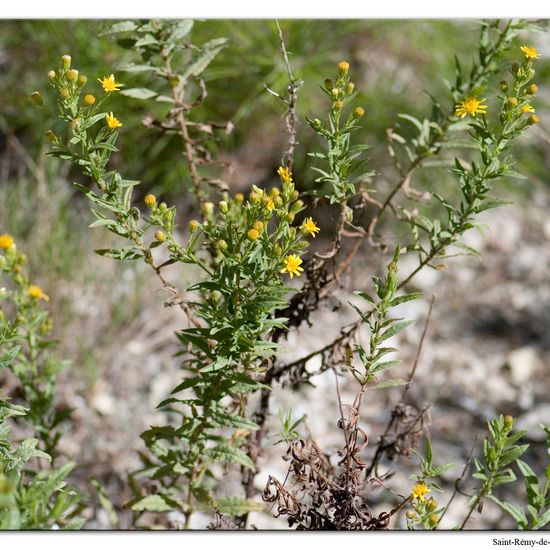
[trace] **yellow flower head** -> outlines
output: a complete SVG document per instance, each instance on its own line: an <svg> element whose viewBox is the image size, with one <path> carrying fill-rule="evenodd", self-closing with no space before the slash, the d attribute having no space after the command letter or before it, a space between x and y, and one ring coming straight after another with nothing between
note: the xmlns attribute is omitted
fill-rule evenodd
<svg viewBox="0 0 550 550"><path fill-rule="evenodd" d="M526 104L526 105L522 107L521 112L524 113L534 113L535 111L534 107L529 104Z"/></svg>
<svg viewBox="0 0 550 550"><path fill-rule="evenodd" d="M540 54L538 54L537 49L533 47L530 47L525 45L520 48L521 50L524 54L526 59L530 60L533 59L538 59L540 58Z"/></svg>
<svg viewBox="0 0 550 550"><path fill-rule="evenodd" d="M316 235L320 230L320 229L315 223L311 217L307 217L303 222L301 227L303 231L313 237L317 236Z"/></svg>
<svg viewBox="0 0 550 550"><path fill-rule="evenodd" d="M266 207L269 212L272 212L275 208L275 204L272 198L269 198L266 203Z"/></svg>
<svg viewBox="0 0 550 550"><path fill-rule="evenodd" d="M122 84L116 82L114 75L115 74L112 74L108 77L105 76L103 79L98 79L98 80L102 85L103 88L106 93L110 93L115 91L119 91L119 90L122 85Z"/></svg>
<svg viewBox="0 0 550 550"><path fill-rule="evenodd" d="M107 115L106 119L106 123L109 129L114 130L122 126L122 123L116 118L114 116L112 112L111 112Z"/></svg>
<svg viewBox="0 0 550 550"><path fill-rule="evenodd" d="M478 114L485 114L487 110L487 106L482 104L486 99L479 100L473 96L469 96L455 106L455 115L463 118L467 115L474 117Z"/></svg>
<svg viewBox="0 0 550 550"><path fill-rule="evenodd" d="M46 294L44 292L39 286L35 285L31 285L28 290L28 294L31 298L36 299L36 300L41 299L45 301L49 301L49 296Z"/></svg>
<svg viewBox="0 0 550 550"><path fill-rule="evenodd" d="M0 235L0 249L1 249L5 250L9 248L14 244L14 240L12 236L8 234L4 234Z"/></svg>
<svg viewBox="0 0 550 550"><path fill-rule="evenodd" d="M299 266L303 263L301 258L295 254L291 254L284 259L284 263L285 267L279 273L289 273L291 280L295 274L299 278L304 270Z"/></svg>
<svg viewBox="0 0 550 550"><path fill-rule="evenodd" d="M277 173L280 177L283 183L290 183L292 180L292 173L288 168L284 167L279 167Z"/></svg>
<svg viewBox="0 0 550 550"><path fill-rule="evenodd" d="M258 230L253 228L249 230L247 234L249 239L252 241L256 241L259 237L260 234Z"/></svg>
<svg viewBox="0 0 550 550"><path fill-rule="evenodd" d="M90 106L92 106L96 101L95 97L91 94L88 94L84 96L84 101L85 105Z"/></svg>
<svg viewBox="0 0 550 550"><path fill-rule="evenodd" d="M426 501L424 495L430 491L426 486L424 483L418 482L420 483L415 484L412 490L411 497L422 502Z"/></svg>

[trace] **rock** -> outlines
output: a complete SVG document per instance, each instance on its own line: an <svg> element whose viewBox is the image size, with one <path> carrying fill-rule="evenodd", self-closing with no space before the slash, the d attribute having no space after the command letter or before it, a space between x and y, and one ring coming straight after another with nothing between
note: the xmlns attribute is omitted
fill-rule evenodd
<svg viewBox="0 0 550 550"><path fill-rule="evenodd" d="M546 440L546 435L544 431L540 426L541 423L548 423L550 416L550 403L543 403L536 406L530 411L520 416L517 421L515 427L518 430L527 430L529 439L542 442Z"/></svg>
<svg viewBox="0 0 550 550"><path fill-rule="evenodd" d="M529 346L525 346L512 351L508 355L507 362L513 383L519 386L525 383L532 378L540 364L540 360L534 348Z"/></svg>

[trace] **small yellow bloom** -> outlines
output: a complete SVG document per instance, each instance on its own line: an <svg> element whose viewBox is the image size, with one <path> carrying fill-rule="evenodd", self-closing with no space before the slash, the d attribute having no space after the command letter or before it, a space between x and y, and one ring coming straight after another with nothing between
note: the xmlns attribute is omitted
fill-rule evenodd
<svg viewBox="0 0 550 550"><path fill-rule="evenodd" d="M338 63L338 70L340 74L345 75L348 73L350 66L348 62L346 61L342 61Z"/></svg>
<svg viewBox="0 0 550 550"><path fill-rule="evenodd" d="M526 105L522 107L521 112L524 113L534 113L535 111L534 107L529 104L526 104Z"/></svg>
<svg viewBox="0 0 550 550"><path fill-rule="evenodd" d="M0 235L0 249L1 249L5 250L9 248L14 244L14 240L12 236L8 234L4 234Z"/></svg>
<svg viewBox="0 0 550 550"><path fill-rule="evenodd" d="M49 301L49 296L46 294L44 292L39 286L35 285L31 285L28 290L28 294L31 298L36 299L36 300L41 299L45 301Z"/></svg>
<svg viewBox="0 0 550 550"><path fill-rule="evenodd" d="M291 254L284 259L284 263L285 267L279 273L289 273L291 280L295 274L299 278L304 270L299 266L303 263L301 258L295 254Z"/></svg>
<svg viewBox="0 0 550 550"><path fill-rule="evenodd" d="M292 180L292 174L290 170L288 168L284 167L279 167L279 168L277 172L281 179L283 183L290 183Z"/></svg>
<svg viewBox="0 0 550 550"><path fill-rule="evenodd" d="M473 96L469 96L455 106L455 115L463 118L467 115L474 117L478 114L485 114L487 110L487 106L482 104L486 99L479 100Z"/></svg>
<svg viewBox="0 0 550 550"><path fill-rule="evenodd" d="M530 60L531 59L538 59L540 58L540 54L538 54L537 49L533 47L530 47L525 45L520 48L521 50L524 54L526 59Z"/></svg>
<svg viewBox="0 0 550 550"><path fill-rule="evenodd" d="M115 91L119 91L119 90L122 85L122 84L116 82L114 75L115 74L112 74L108 77L105 76L103 79L98 79L98 80L102 85L103 88L106 93L110 93Z"/></svg>
<svg viewBox="0 0 550 550"><path fill-rule="evenodd" d="M532 116L531 114L527 120L527 123L531 125L536 124L540 121L540 119L537 115L533 114Z"/></svg>
<svg viewBox="0 0 550 550"><path fill-rule="evenodd" d="M424 483L418 483L414 485L414 486L411 494L412 498L416 499L422 502L426 501L424 495L430 491L426 486Z"/></svg>
<svg viewBox="0 0 550 550"><path fill-rule="evenodd" d="M275 204L272 198L269 198L266 204L266 207L269 212L272 212L275 208Z"/></svg>
<svg viewBox="0 0 550 550"><path fill-rule="evenodd" d="M157 204L157 200L155 195L151 194L147 194L144 199L144 202L147 207L152 209Z"/></svg>
<svg viewBox="0 0 550 550"><path fill-rule="evenodd" d="M311 217L307 217L302 224L302 229L305 233L311 235L309 236L315 237L316 235L320 230L320 229L316 224Z"/></svg>
<svg viewBox="0 0 550 550"><path fill-rule="evenodd" d="M356 107L353 113L354 118L361 118L365 113L364 109L361 107Z"/></svg>
<svg viewBox="0 0 550 550"><path fill-rule="evenodd" d="M249 230L247 234L249 239L252 241L256 241L259 237L260 234L258 230L253 228Z"/></svg>
<svg viewBox="0 0 550 550"><path fill-rule="evenodd" d="M84 103L88 106L92 106L95 102L96 101L95 97L91 94L88 94L84 96Z"/></svg>
<svg viewBox="0 0 550 550"><path fill-rule="evenodd" d="M253 224L253 228L261 232L264 228L264 224L262 221L258 220Z"/></svg>
<svg viewBox="0 0 550 550"><path fill-rule="evenodd" d="M66 76L69 81L76 81L78 78L79 73L78 70L72 69L71 69L67 71Z"/></svg>
<svg viewBox="0 0 550 550"><path fill-rule="evenodd" d="M109 129L114 130L122 126L122 123L116 118L114 116L112 112L111 112L107 115L106 119L106 123Z"/></svg>

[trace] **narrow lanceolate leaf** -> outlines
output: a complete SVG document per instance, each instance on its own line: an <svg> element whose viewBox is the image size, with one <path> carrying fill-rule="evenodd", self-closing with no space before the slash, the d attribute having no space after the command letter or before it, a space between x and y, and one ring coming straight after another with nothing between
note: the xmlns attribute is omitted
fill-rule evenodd
<svg viewBox="0 0 550 550"><path fill-rule="evenodd" d="M147 88L128 88L130 89L121 90L121 94L132 98L144 100L152 98L158 96L157 92L154 91Z"/></svg>
<svg viewBox="0 0 550 550"><path fill-rule="evenodd" d="M389 379L382 382L376 384L372 386L367 386L366 390L381 389L388 388L392 387L401 386L408 384L408 382L402 379Z"/></svg>
<svg viewBox="0 0 550 550"><path fill-rule="evenodd" d="M244 499L236 497L234 498L227 498L216 500L216 507L223 513L236 516L251 512L264 510L265 507L263 503L258 502L251 499Z"/></svg>
<svg viewBox="0 0 550 550"><path fill-rule="evenodd" d="M382 342L390 338L410 325L415 321L411 320L407 321L398 322L386 330L381 336L379 342Z"/></svg>
<svg viewBox="0 0 550 550"><path fill-rule="evenodd" d="M391 307L393 307L406 302L418 299L422 297L422 293L420 292L416 292L412 293L397 297L391 301L390 306Z"/></svg>
<svg viewBox="0 0 550 550"><path fill-rule="evenodd" d="M140 500L132 505L131 509L135 511L163 512L172 510L172 507L159 495L152 495L145 497Z"/></svg>
<svg viewBox="0 0 550 550"><path fill-rule="evenodd" d="M211 41L204 45L202 53L187 67L182 76L182 80L185 81L192 77L197 77L204 71L225 45L228 39L224 38L218 38Z"/></svg>

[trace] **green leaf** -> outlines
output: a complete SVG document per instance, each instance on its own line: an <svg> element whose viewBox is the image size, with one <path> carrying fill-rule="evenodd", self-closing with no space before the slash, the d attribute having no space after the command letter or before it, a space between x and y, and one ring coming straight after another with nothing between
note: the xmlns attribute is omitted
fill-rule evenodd
<svg viewBox="0 0 550 550"><path fill-rule="evenodd" d="M129 20L127 21L121 21L114 24L108 29L99 34L99 36L105 36L110 34L114 34L124 32L128 32L136 30L139 26L134 22Z"/></svg>
<svg viewBox="0 0 550 550"><path fill-rule="evenodd" d="M157 494L158 495L151 495L143 498L138 501L131 506L131 509L135 511L162 512L172 511L173 507L166 503L162 496Z"/></svg>
<svg viewBox="0 0 550 550"><path fill-rule="evenodd" d="M261 511L265 510L265 505L263 503L255 501L251 499L244 499L236 497L232 498L227 498L216 500L216 506L220 512L231 515L236 516L242 515L250 512Z"/></svg>
<svg viewBox="0 0 550 550"><path fill-rule="evenodd" d="M241 449L232 446L228 444L220 444L214 448L206 450L205 452L212 460L220 460L228 462L240 464L253 471L254 472L256 471L255 466L249 456L244 453Z"/></svg>
<svg viewBox="0 0 550 550"><path fill-rule="evenodd" d="M185 81L192 77L198 77L204 71L217 55L221 49L225 46L227 39L225 38L218 38L210 41L203 46L203 52L187 67L182 76L182 80Z"/></svg>
<svg viewBox="0 0 550 550"><path fill-rule="evenodd" d="M86 120L81 124L80 129L82 131L87 129L94 125L94 124L100 120L101 120L107 116L107 113L101 113L96 115L95 115Z"/></svg>
<svg viewBox="0 0 550 550"><path fill-rule="evenodd" d="M405 321L399 322L395 324L386 330L381 336L379 340L380 343L390 338L398 333L407 327L414 323L414 320Z"/></svg>
<svg viewBox="0 0 550 550"><path fill-rule="evenodd" d="M402 379L389 379L382 382L378 383L373 386L367 386L366 390L382 389L399 386L407 385L409 383L408 382Z"/></svg>
<svg viewBox="0 0 550 550"><path fill-rule="evenodd" d="M422 297L422 293L420 292L413 292L415 293L410 293L405 295L394 298L390 303L390 307L393 307L406 302L418 299Z"/></svg>
<svg viewBox="0 0 550 550"><path fill-rule="evenodd" d="M130 89L121 90L120 93L122 95L137 99L145 100L158 96L157 92L155 92L147 88L128 88Z"/></svg>

